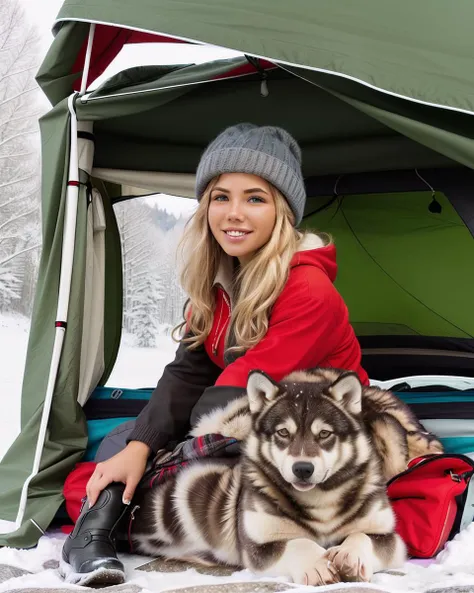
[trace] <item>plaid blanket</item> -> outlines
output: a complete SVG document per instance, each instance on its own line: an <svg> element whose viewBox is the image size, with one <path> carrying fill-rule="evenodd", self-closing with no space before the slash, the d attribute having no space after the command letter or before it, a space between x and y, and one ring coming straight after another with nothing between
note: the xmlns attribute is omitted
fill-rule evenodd
<svg viewBox="0 0 474 593"><path fill-rule="evenodd" d="M147 488L152 488L163 482L172 475L174 475L191 462L199 459L212 458L235 457L239 455L240 451L240 443L237 439L229 437L225 437L219 434L209 434L199 437L192 438L179 443L171 452L165 449L159 450L152 462L151 466L146 472L140 484L140 487Z"/></svg>

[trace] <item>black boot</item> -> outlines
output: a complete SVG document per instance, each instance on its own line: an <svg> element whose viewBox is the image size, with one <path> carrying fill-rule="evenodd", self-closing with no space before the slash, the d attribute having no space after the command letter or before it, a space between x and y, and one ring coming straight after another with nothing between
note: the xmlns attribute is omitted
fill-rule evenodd
<svg viewBox="0 0 474 593"><path fill-rule="evenodd" d="M119 524L130 507L122 503L122 497L125 486L121 483L112 483L102 491L94 506L89 510L87 500L84 504L74 529L67 539L63 546L62 555L64 562L68 563L73 573L76 573L74 582L108 585L123 583L125 579L124 567L121 561L117 558L115 542L115 533ZM94 576L89 581L87 575L94 572ZM67 570L63 570L65 576L67 577Z"/></svg>

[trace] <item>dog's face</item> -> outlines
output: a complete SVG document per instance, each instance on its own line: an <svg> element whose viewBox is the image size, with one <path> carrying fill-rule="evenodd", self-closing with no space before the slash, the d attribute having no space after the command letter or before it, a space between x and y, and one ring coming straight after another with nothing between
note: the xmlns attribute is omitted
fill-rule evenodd
<svg viewBox="0 0 474 593"><path fill-rule="evenodd" d="M289 379L277 385L268 376L257 370L250 374L247 389L252 420L252 429L247 449L251 457L257 455L277 468L284 480L299 491L307 491L324 482L338 471L352 462L361 462L363 457L369 455L366 434L361 419L361 407L362 389L357 374L326 372L322 370L310 373L295 373L296 381Z"/></svg>

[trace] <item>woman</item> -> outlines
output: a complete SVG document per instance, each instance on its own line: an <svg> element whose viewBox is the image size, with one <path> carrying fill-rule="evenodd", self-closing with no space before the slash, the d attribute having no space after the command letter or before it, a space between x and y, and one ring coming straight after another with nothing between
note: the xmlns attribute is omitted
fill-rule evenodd
<svg viewBox="0 0 474 593"><path fill-rule="evenodd" d="M285 131L276 127L241 124L224 130L206 149L197 168L196 188L199 207L187 227L183 240L190 253L182 275L182 284L189 297L186 320L180 327L185 329L175 360L166 367L148 405L139 416L126 448L110 459L98 465L87 486L89 508L85 508L63 550L64 559L78 572L85 573L100 567L122 569L109 536L132 498L150 457L170 442L184 439L190 427L199 416L241 394L251 369L263 370L277 382L292 371L319 366L355 370L365 385L369 381L361 365L360 348L349 321L347 308L333 284L336 274L335 247L331 242L317 235L303 233L295 229L302 220L305 202L305 190L301 167L301 152L297 142Z"/></svg>

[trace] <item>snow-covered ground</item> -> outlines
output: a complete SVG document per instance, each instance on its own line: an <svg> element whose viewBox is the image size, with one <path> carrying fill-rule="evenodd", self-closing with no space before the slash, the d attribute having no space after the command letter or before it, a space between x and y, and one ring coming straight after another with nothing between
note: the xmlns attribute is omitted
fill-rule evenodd
<svg viewBox="0 0 474 593"><path fill-rule="evenodd" d="M2 412L0 416L0 459L1 459L19 432L20 428L20 411L21 389L29 329L29 320L24 317L0 314L0 408Z"/></svg>
<svg viewBox="0 0 474 593"><path fill-rule="evenodd" d="M261 592L278 590L282 593L370 593L472 593L474 589L474 563L472 557L474 542L474 523L451 541L437 558L427 561L412 561L404 564L403 568L374 575L371 584L361 583L342 583L321 587L291 585L282 578L257 577L247 570L238 571L228 576L214 576L210 574L202 574L193 568L180 571L144 571L136 569L152 559L134 555L120 555L125 567L127 583L126 591L136 593L170 593L183 588L183 592L207 593L212 590L216 593ZM0 586L0 591L11 591L29 593L40 593L44 591L63 593L70 591L89 593L90 589L67 583L60 575L57 566L65 536L52 532L41 538L37 548L30 550L0 549L0 574L10 569L6 579ZM113 593L119 593L126 590L121 586L108 589ZM265 580L268 585L278 583L278 588L265 586Z"/></svg>
<svg viewBox="0 0 474 593"><path fill-rule="evenodd" d="M174 342L170 336L158 336L156 339L156 348L140 348L133 346L125 335L122 342L114 368L107 382L107 385L117 387L139 388L144 387L154 387L159 379L166 364L173 360L178 344Z"/></svg>
<svg viewBox="0 0 474 593"><path fill-rule="evenodd" d="M26 317L0 314L0 408L2 412L0 416L0 460L20 431L20 413L21 389L27 346L30 321ZM153 387L157 382L165 365L173 359L177 346L169 336L157 336L155 348L136 348L126 335L122 341L117 361L107 385L122 387Z"/></svg>

